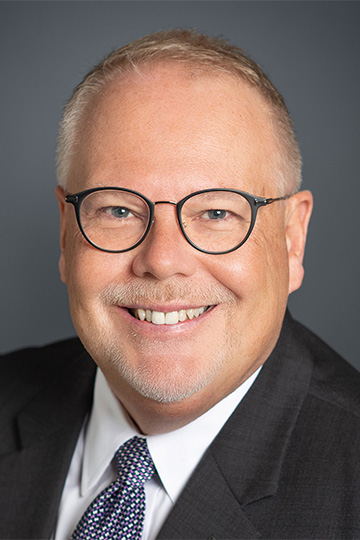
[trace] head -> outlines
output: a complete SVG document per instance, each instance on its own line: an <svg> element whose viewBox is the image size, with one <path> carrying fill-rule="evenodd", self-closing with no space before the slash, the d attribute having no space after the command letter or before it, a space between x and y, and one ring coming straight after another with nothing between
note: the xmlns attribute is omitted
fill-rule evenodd
<svg viewBox="0 0 360 540"><path fill-rule="evenodd" d="M71 171L71 166L80 144L79 133L84 119L95 98L100 95L113 81L126 78L127 75L136 72L140 73L143 68L163 62L171 62L175 65L191 66L193 73L229 74L257 90L269 107L269 112L277 134L278 150L275 157L273 182L280 191L295 192L300 188L302 160L291 119L283 98L259 65L246 55L244 51L238 47L229 44L223 39L210 37L193 31L180 29L155 33L130 43L114 51L87 74L83 80L75 89L71 98L65 108L60 128L57 157L58 164L57 171L59 183L65 190Z"/></svg>
<svg viewBox="0 0 360 540"><path fill-rule="evenodd" d="M300 286L303 274L302 262L308 221L311 213L311 194L298 191L301 174L301 159L288 112L282 98L258 66L246 57L242 51L223 42L187 31L157 33L116 51L90 73L76 90L65 110L59 141L59 186L57 190L61 214L61 275L68 288L73 321L83 343L103 371L114 391L137 421L144 424L140 411L146 407L172 418L188 420L197 416L232 391L265 361L276 344L286 307L288 294ZM71 194L96 187L120 187L138 192L153 201L178 201L193 192L213 188L233 188L261 197L275 198L293 194L290 198L259 209L256 224L248 240L237 250L221 255L208 254L195 249L183 237L173 204L156 204L153 224L145 240L133 249L122 253L101 252L86 241L77 225L73 208L64 202L64 191ZM177 324L155 324L167 318ZM144 316L154 321L141 320Z"/></svg>

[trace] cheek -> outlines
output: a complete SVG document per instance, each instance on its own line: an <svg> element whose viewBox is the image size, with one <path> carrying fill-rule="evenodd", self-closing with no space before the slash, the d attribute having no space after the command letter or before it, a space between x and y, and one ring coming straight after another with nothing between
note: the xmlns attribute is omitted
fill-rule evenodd
<svg viewBox="0 0 360 540"><path fill-rule="evenodd" d="M260 304L269 307L269 303L283 303L285 292L287 298L288 282L288 262L285 237L281 232L276 235L265 236L260 233L254 235L241 247L236 251L230 254L221 256L208 267L213 276L236 295L239 300L247 301L249 305Z"/></svg>
<svg viewBox="0 0 360 540"><path fill-rule="evenodd" d="M208 266L212 275L226 287L232 291L239 299L243 299L248 296L252 297L259 286L264 277L264 273L262 268L263 262L262 258L259 256L260 252L254 242L248 241L248 245L244 245L236 251L228 255L218 256L218 259Z"/></svg>
<svg viewBox="0 0 360 540"><path fill-rule="evenodd" d="M127 276L128 260L127 254L113 254L100 251L88 244L81 234L75 228L68 231L64 253L65 268L67 279L66 281L71 303L77 302L84 305L92 301L108 284L121 278L122 280Z"/></svg>

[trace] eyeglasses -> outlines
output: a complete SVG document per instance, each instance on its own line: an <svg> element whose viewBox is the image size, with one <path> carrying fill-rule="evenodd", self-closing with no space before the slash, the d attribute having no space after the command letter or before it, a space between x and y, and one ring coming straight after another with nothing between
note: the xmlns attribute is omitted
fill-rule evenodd
<svg viewBox="0 0 360 540"><path fill-rule="evenodd" d="M78 225L85 239L94 247L105 252L120 253L134 249L143 242L149 232L154 219L155 206L161 204L170 204L176 207L178 223L184 237L195 249L208 254L224 254L232 252L242 246L249 237L254 227L258 208L290 197L291 195L275 198L266 198L258 197L233 189L208 189L192 193L178 202L162 201L153 202L143 195L135 191L123 188L100 187L65 196L65 201L74 206Z"/></svg>

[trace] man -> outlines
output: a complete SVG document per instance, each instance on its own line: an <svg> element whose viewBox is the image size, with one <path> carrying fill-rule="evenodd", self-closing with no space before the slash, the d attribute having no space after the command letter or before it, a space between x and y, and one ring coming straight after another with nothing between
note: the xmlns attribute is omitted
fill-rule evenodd
<svg viewBox="0 0 360 540"><path fill-rule="evenodd" d="M67 284L73 321L80 339L19 352L4 358L1 459L1 538L9 538L272 538L360 538L359 485L360 376L314 335L293 320L286 311L288 294L300 287L303 276L303 254L313 199L308 191L300 191L301 161L291 121L283 100L261 69L237 48L192 32L179 30L151 35L114 52L79 84L65 110L59 140L57 196L61 215L60 277ZM120 469L130 453L135 462L125 466L137 475L139 460L144 476L139 487L129 492L137 509L128 509Z"/></svg>

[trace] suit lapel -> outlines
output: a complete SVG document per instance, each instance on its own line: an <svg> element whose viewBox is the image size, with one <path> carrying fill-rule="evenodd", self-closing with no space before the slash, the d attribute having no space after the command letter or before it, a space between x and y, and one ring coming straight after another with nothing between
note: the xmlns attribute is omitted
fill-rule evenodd
<svg viewBox="0 0 360 540"><path fill-rule="evenodd" d="M50 538L56 521L57 512L64 483L75 445L85 417L91 405L93 380L95 371L94 365L83 351L79 356L72 361L66 372L63 368L63 360L48 359L51 369L45 369L37 375L42 379L38 384L35 397L29 399L18 415L16 422L15 437L11 445L11 450L0 455L1 497L2 513L0 527L0 533L10 538Z"/></svg>
<svg viewBox="0 0 360 540"><path fill-rule="evenodd" d="M256 538L260 536L255 523L251 523L246 516L246 506L276 493L283 461L286 453L287 445L307 391L312 371L312 363L306 351L297 337L290 316L286 316L277 346L263 367L257 379L252 387L207 451L191 479L186 486L159 535L161 539L225 538L229 539Z"/></svg>
<svg viewBox="0 0 360 540"><path fill-rule="evenodd" d="M200 463L196 471L190 479L157 538L166 540L175 539L183 540L188 539L233 539L237 538L254 539L259 536L256 529L244 514L239 503L232 493L231 489L212 454L209 450Z"/></svg>

